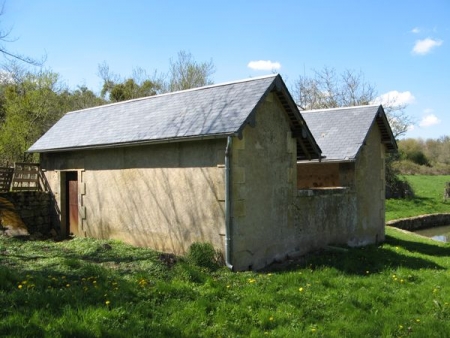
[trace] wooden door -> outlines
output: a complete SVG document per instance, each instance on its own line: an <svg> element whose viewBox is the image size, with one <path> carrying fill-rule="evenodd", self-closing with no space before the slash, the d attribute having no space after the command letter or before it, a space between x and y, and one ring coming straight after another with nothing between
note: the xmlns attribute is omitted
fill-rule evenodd
<svg viewBox="0 0 450 338"><path fill-rule="evenodd" d="M78 220L78 178L77 172L66 172L66 184L67 202L66 207L67 213L67 218L66 222L67 228L67 233L70 235L79 235Z"/></svg>

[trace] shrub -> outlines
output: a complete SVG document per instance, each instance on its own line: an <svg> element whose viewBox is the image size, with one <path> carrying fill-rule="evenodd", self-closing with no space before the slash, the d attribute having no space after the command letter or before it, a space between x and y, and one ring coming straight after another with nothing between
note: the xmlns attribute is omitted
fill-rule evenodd
<svg viewBox="0 0 450 338"><path fill-rule="evenodd" d="M217 270L219 266L218 253L210 243L194 243L190 246L186 259L192 264L202 268L205 268L211 271Z"/></svg>

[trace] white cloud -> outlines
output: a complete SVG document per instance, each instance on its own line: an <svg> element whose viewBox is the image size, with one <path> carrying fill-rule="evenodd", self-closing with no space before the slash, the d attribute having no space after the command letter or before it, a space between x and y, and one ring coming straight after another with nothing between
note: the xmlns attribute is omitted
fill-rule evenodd
<svg viewBox="0 0 450 338"><path fill-rule="evenodd" d="M372 101L371 100L371 104L381 104L387 106L395 107L400 106L407 105L415 102L415 98L411 93L410 91L399 92L399 91L394 90L381 95L376 98Z"/></svg>
<svg viewBox="0 0 450 338"><path fill-rule="evenodd" d="M419 33L420 31L421 30L417 27L414 28L410 31L415 34Z"/></svg>
<svg viewBox="0 0 450 338"><path fill-rule="evenodd" d="M279 69L281 68L281 64L278 62L273 62L269 60L260 60L258 61L253 61L249 62L247 66L252 69L255 70L272 70Z"/></svg>
<svg viewBox="0 0 450 338"><path fill-rule="evenodd" d="M441 121L436 115L432 114L427 114L429 115L424 116L420 122L419 125L421 127L429 127L441 123ZM427 111L429 111L428 108Z"/></svg>
<svg viewBox="0 0 450 338"><path fill-rule="evenodd" d="M416 54L424 55L430 52L433 48L441 46L443 43L443 41L429 38L428 38L421 40L417 40L412 51L415 55Z"/></svg>

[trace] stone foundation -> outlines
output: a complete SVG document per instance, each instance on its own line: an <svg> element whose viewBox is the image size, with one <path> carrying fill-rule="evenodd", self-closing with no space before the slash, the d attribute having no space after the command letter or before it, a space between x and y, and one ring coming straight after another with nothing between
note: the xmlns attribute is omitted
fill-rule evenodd
<svg viewBox="0 0 450 338"><path fill-rule="evenodd" d="M14 205L15 209L25 224L30 234L38 233L45 234L49 233L52 227L50 215L51 199L51 194L44 192L24 191L22 192L14 192L0 193L0 196L8 200Z"/></svg>
<svg viewBox="0 0 450 338"><path fill-rule="evenodd" d="M431 214L414 217L395 220L390 221L386 223L386 225L399 228L405 230L412 231L429 228L440 226L450 225L450 213L444 213L440 214Z"/></svg>

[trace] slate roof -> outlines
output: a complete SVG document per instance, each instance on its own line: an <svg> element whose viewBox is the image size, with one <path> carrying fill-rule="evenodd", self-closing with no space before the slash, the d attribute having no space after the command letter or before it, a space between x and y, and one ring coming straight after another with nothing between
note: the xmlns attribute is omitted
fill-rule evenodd
<svg viewBox="0 0 450 338"><path fill-rule="evenodd" d="M365 105L352 107L303 111L301 113L312 133L321 150L324 161L353 161L355 160L362 145L364 144L369 132L373 125L378 125L382 136L380 141L386 146L387 151L394 151L398 148L386 117L383 107L380 105Z"/></svg>
<svg viewBox="0 0 450 338"><path fill-rule="evenodd" d="M289 118L292 131L298 141L298 159L311 159L320 157L320 150L301 116L280 75L268 76L227 83L136 99L67 113L49 130L29 148L28 152L45 152L110 147L158 142L166 142L239 135L244 127L253 121L253 114L259 105L271 91L275 92L282 103Z"/></svg>

